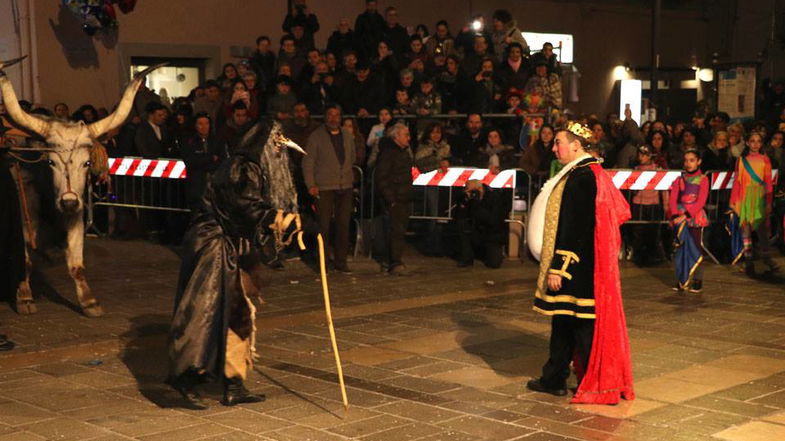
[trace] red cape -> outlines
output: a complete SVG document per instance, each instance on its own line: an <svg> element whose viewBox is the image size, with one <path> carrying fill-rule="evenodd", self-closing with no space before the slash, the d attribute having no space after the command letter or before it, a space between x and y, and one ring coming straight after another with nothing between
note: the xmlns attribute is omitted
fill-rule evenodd
<svg viewBox="0 0 785 441"><path fill-rule="evenodd" d="M595 255L594 286L596 317L592 348L587 369L571 402L585 404L617 404L621 399L634 400L633 382L629 341L622 301L618 258L621 242L619 227L631 217L629 205L599 164L595 163L590 166L595 176L597 185L596 210L596 226L594 236Z"/></svg>

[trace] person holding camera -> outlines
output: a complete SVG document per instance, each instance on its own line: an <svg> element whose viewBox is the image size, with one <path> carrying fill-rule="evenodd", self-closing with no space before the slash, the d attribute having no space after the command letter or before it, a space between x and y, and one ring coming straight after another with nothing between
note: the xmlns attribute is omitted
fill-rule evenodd
<svg viewBox="0 0 785 441"><path fill-rule="evenodd" d="M502 245L504 240L505 224L505 219L502 201L500 196L496 190L492 189L478 180L470 180L465 184L463 199L460 204L461 214L458 221L461 248L458 263L458 267L467 267L473 265L475 257L480 257L488 268L500 268L503 258Z"/></svg>

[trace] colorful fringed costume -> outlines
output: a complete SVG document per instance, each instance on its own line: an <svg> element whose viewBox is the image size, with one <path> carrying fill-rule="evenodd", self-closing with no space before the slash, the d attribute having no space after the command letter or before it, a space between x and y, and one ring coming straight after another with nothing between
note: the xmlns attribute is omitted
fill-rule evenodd
<svg viewBox="0 0 785 441"><path fill-rule="evenodd" d="M752 231L757 232L760 250L766 258L768 250L769 215L771 210L773 196L773 184L771 163L767 155L751 152L737 161L735 179L731 193L730 207L737 216L743 239L745 260L750 263L753 257L752 238Z"/></svg>

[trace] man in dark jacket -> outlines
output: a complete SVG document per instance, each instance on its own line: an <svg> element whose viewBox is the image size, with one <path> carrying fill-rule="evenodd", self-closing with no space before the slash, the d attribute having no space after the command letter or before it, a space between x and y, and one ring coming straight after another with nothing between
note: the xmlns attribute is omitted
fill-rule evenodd
<svg viewBox="0 0 785 441"><path fill-rule="evenodd" d="M327 108L325 114L325 124L315 130L307 140L306 154L303 158L302 164L304 179L310 195L316 199L317 213L319 220L320 230L329 250L332 248L332 259L335 270L346 274L350 273L347 261L349 242L349 229L353 200L353 167L356 157L354 137L350 131L341 128L341 109L334 105ZM331 241L330 224L334 220L334 233Z"/></svg>
<svg viewBox="0 0 785 441"><path fill-rule="evenodd" d="M211 121L206 114L200 114L195 117L195 123L196 134L185 141L182 147L182 153L187 172L186 185L186 199L193 217L197 213L200 206L203 194L212 173L217 169L221 162L226 156L226 146L218 137L211 135Z"/></svg>
<svg viewBox="0 0 785 441"><path fill-rule="evenodd" d="M487 141L487 137L483 130L483 122L480 114L474 113L468 115L465 127L460 134L454 137L450 143L454 163L465 164L472 160L485 145Z"/></svg>
<svg viewBox="0 0 785 441"><path fill-rule="evenodd" d="M147 120L141 123L135 133L135 144L137 152L147 159L155 159L169 156L172 150L171 141L166 128L164 124L166 119L166 109L162 104L155 102L149 102L146 108L147 114Z"/></svg>
<svg viewBox="0 0 785 441"><path fill-rule="evenodd" d="M290 34L294 34L294 28L299 25L303 30L302 44L306 49L314 47L314 35L320 28L316 15L312 13L306 4L305 0L295 0L291 2L291 11L287 15L282 25L283 31Z"/></svg>
<svg viewBox="0 0 785 441"><path fill-rule="evenodd" d="M503 206L500 195L496 191L476 180L471 180L466 183L464 191L464 199L460 206L461 210L461 217L458 221L460 228L461 250L458 265L462 267L472 266L476 254L482 258L485 265L490 268L500 268L503 258L502 246L504 241L505 221Z"/></svg>
<svg viewBox="0 0 785 441"><path fill-rule="evenodd" d="M399 24L397 10L395 7L390 6L385 11L385 25L382 32L382 39L386 41L395 58L399 61L402 60L409 47L409 35L405 28Z"/></svg>
<svg viewBox="0 0 785 441"><path fill-rule="evenodd" d="M376 0L366 0L366 11L356 17L354 29L357 39L360 58L364 60L368 60L376 54L377 46L382 37L382 34L385 24L383 17L378 13Z"/></svg>
<svg viewBox="0 0 785 441"><path fill-rule="evenodd" d="M348 114L355 114L362 117L377 113L382 106L384 101L382 86L371 74L368 65L363 62L358 64L356 76L353 80L350 80L344 89L342 98L340 102L344 111Z"/></svg>
<svg viewBox="0 0 785 441"><path fill-rule="evenodd" d="M275 54L271 48L271 41L269 37L265 36L259 36L256 41L257 48L250 60L251 67L256 72L259 79L260 89L265 90L271 90L273 86L273 82L275 78L275 74L274 70L276 62Z"/></svg>
<svg viewBox="0 0 785 441"><path fill-rule="evenodd" d="M411 208L410 204L412 199L412 177L411 170L414 164L412 151L410 147L411 136L408 127L403 123L396 123L390 130L390 136L383 138L380 142L380 153L376 164L375 179L378 190L382 197L389 219L386 229L387 247L388 254L382 263L382 271L388 271L390 275L406 276L410 274L401 260L405 243L405 233L407 228Z"/></svg>
<svg viewBox="0 0 785 441"><path fill-rule="evenodd" d="M328 40L327 51L332 53L339 59L341 59L347 51L355 51L357 48L357 42L355 34L350 27L349 18L340 18L338 25L338 29L332 33Z"/></svg>

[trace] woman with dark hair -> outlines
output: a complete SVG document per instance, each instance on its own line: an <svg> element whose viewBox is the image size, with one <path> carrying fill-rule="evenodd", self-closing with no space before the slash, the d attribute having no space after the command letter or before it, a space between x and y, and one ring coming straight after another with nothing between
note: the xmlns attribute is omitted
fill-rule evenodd
<svg viewBox="0 0 785 441"><path fill-rule="evenodd" d="M342 127L353 134L355 143L355 151L356 155L354 163L360 165L365 163L366 155L366 150L365 141L360 131L356 118L344 118L342 121Z"/></svg>
<svg viewBox="0 0 785 441"><path fill-rule="evenodd" d="M397 85L400 70L397 58L400 54L394 54L389 45L386 41L382 40L377 46L377 54L371 62L371 71L379 78L383 85L384 102L387 103L394 97L394 92Z"/></svg>
<svg viewBox="0 0 785 441"><path fill-rule="evenodd" d="M652 129L652 122L650 121L645 121L641 126L641 132L644 137L644 138L648 138L649 133Z"/></svg>
<svg viewBox="0 0 785 441"><path fill-rule="evenodd" d="M550 172L551 162L556 158L552 151L555 134L553 127L548 124L544 124L540 129L537 141L531 147L526 149L520 161L520 168L522 168L532 177L537 176L543 178L548 176Z"/></svg>
<svg viewBox="0 0 785 441"><path fill-rule="evenodd" d="M436 23L435 32L425 43L427 52L431 58L435 58L437 56L447 56L454 53L455 42L453 37L450 32L448 24L445 20L441 20Z"/></svg>
<svg viewBox="0 0 785 441"><path fill-rule="evenodd" d="M81 121L87 124L97 121L98 117L98 113L95 107L89 104L84 104L75 111L72 116L72 120L77 121Z"/></svg>
<svg viewBox="0 0 785 441"><path fill-rule="evenodd" d="M664 130L656 129L653 127L646 139L646 144L650 151L652 156L652 162L658 167L662 169L668 169L669 164L668 155L671 148L669 136Z"/></svg>
<svg viewBox="0 0 785 441"><path fill-rule="evenodd" d="M232 63L226 63L222 68L222 74L216 80L221 84L227 83L232 84L230 83L239 78L239 74L236 66Z"/></svg>
<svg viewBox="0 0 785 441"><path fill-rule="evenodd" d="M451 148L444 136L444 126L439 122L433 122L426 127L421 138L415 154L415 166L421 173L425 173L440 169L449 167L449 162L451 155ZM439 255L443 254L441 238L442 234L441 227L433 219L426 222L426 233L424 240L426 253L430 255ZM439 202L440 196L444 196L443 201L447 199L444 188L432 187L424 187L424 214L431 217L436 217L439 213Z"/></svg>
<svg viewBox="0 0 785 441"><path fill-rule="evenodd" d="M415 154L415 165L419 171L423 173L432 171L438 168L441 160L450 159L451 155L451 149L449 144L444 136L444 127L442 123L438 122L433 122L426 127L421 137L420 142Z"/></svg>
<svg viewBox="0 0 785 441"><path fill-rule="evenodd" d="M415 31L414 35L418 35L421 39L423 44L427 44L428 40L431 38L427 26L424 24L418 24L415 29Z"/></svg>
<svg viewBox="0 0 785 441"><path fill-rule="evenodd" d="M181 105L176 107L174 112L170 119L168 126L174 140L178 147L177 150L180 151L180 147L186 139L193 135L194 131L193 116L193 111L190 106Z"/></svg>
<svg viewBox="0 0 785 441"><path fill-rule="evenodd" d="M671 146L669 153L669 168L674 169L679 169L683 167L684 159L684 152L691 150L695 150L702 152L703 148L697 144L697 134L694 128L686 127L682 129L678 138L678 142Z"/></svg>
<svg viewBox="0 0 785 441"><path fill-rule="evenodd" d="M460 92L463 86L464 81L462 72L460 70L460 59L455 55L447 55L444 70L437 78L437 91L441 94L442 98L443 111L447 113L459 110L459 101Z"/></svg>
<svg viewBox="0 0 785 441"><path fill-rule="evenodd" d="M245 82L241 78L236 78L232 84L231 95L228 96L224 104L223 119L225 121L230 119L234 110L235 105L239 102L243 103L248 111L249 117L253 120L257 119L259 115L259 103L257 97L249 91Z"/></svg>
<svg viewBox="0 0 785 441"><path fill-rule="evenodd" d="M513 147L504 143L501 131L494 128L487 132L487 144L481 151L476 165L481 168L488 168L494 174L498 174L501 170L515 168L515 151Z"/></svg>
<svg viewBox="0 0 785 441"><path fill-rule="evenodd" d="M496 110L498 101L501 99L501 85L495 70L494 61L490 58L484 58L480 65L480 71L476 73L472 86L470 90L469 99L466 108L466 113L492 113Z"/></svg>

